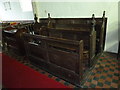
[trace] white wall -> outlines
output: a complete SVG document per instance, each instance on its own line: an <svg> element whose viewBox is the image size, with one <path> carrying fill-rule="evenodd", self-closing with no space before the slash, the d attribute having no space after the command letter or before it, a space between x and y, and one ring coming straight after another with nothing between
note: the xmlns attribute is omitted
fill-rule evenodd
<svg viewBox="0 0 120 90"><path fill-rule="evenodd" d="M120 42L120 2L119 0L118 7L118 21L119 19L118 23L119 27L118 32L118 38Z"/></svg>
<svg viewBox="0 0 120 90"><path fill-rule="evenodd" d="M114 52L116 53L118 48L118 2L36 2L36 9L37 9L36 11L39 18L45 18L47 17L47 13L50 13L52 18L53 17L59 18L61 17L65 18L70 17L80 18L85 17L91 17L91 16L94 12L95 16L96 17L102 17L103 10L104 11L106 11L106 17L108 17L107 32L106 38L105 51Z"/></svg>
<svg viewBox="0 0 120 90"><path fill-rule="evenodd" d="M9 3L11 4L11 10L5 10L4 3L3 5L4 0L2 1L0 1L0 13L1 11L0 16L0 20L4 21L15 20L33 20L34 19L33 12L34 11L23 12L23 11L20 5L19 0L17 0L14 2Z"/></svg>

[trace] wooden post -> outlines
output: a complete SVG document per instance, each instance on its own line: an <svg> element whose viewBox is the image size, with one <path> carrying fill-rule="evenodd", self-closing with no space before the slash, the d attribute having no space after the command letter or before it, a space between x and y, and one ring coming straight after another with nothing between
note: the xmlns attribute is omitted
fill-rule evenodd
<svg viewBox="0 0 120 90"><path fill-rule="evenodd" d="M91 30L95 30L95 26L96 22L95 20L95 16L96 15L92 14L92 27L93 29Z"/></svg>
<svg viewBox="0 0 120 90"><path fill-rule="evenodd" d="M38 22L37 20L38 18L35 13L34 16L35 23L39 23Z"/></svg>
<svg viewBox="0 0 120 90"><path fill-rule="evenodd" d="M89 67L92 65L94 56L95 56L96 50L96 35L95 26L96 22L95 19L95 15L93 13L92 18L92 26L91 30L92 28L90 36L90 38L89 36L90 40L89 44L90 42L90 48L89 57L89 61L88 64L89 62Z"/></svg>
<svg viewBox="0 0 120 90"><path fill-rule="evenodd" d="M48 13L48 28L52 28L51 17L50 18L50 13Z"/></svg>
<svg viewBox="0 0 120 90"><path fill-rule="evenodd" d="M104 38L104 34L105 22L105 12L104 10L103 15L102 20L103 18L102 23L100 36L100 52L103 52L103 48Z"/></svg>
<svg viewBox="0 0 120 90"><path fill-rule="evenodd" d="M120 57L120 40L119 42L118 48L117 59Z"/></svg>
<svg viewBox="0 0 120 90"><path fill-rule="evenodd" d="M105 16L105 11L103 11L103 19Z"/></svg>
<svg viewBox="0 0 120 90"><path fill-rule="evenodd" d="M78 73L80 77L80 82L83 78L83 47L84 49L83 45L83 41L82 39L79 43L79 57L78 61L79 59L78 64L79 62L78 66L79 64L78 69Z"/></svg>

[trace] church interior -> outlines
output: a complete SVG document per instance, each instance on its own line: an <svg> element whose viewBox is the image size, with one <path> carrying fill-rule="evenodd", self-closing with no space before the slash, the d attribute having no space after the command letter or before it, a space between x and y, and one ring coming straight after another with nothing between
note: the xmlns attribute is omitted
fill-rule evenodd
<svg viewBox="0 0 120 90"><path fill-rule="evenodd" d="M81 88L120 88L120 16L120 3L116 0L113 2L106 2L98 0L89 2L85 0L86 1L57 1L59 0L53 1L54 0L49 1L45 0L46 1L38 0L5 0L0 3L0 11L3 13L0 13L0 70L0 88L6 88L4 89L15 88L66 88L70 89Z"/></svg>

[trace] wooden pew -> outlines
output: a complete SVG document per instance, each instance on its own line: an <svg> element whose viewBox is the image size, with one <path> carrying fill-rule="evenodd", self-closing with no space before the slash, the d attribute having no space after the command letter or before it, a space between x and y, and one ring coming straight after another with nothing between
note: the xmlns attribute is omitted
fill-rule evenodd
<svg viewBox="0 0 120 90"><path fill-rule="evenodd" d="M93 61L92 61L95 56L96 50L96 33L94 25L95 27L94 13L90 22L92 23L86 24L80 24L75 22L74 24L69 22L65 20L63 24L63 20L61 20L61 22L54 23L54 27L50 26L49 27L50 23L49 25L50 22L48 23L48 28L44 29L41 30L41 35L52 37L67 39L72 40L78 41L82 39L83 41L84 39L84 59L86 60L84 60L86 64L88 64L89 67ZM50 16L49 17L50 19Z"/></svg>
<svg viewBox="0 0 120 90"><path fill-rule="evenodd" d="M106 31L107 18L105 18L105 10L103 13L103 17L101 18L95 18L93 13L93 15L92 18L51 18L49 13L47 19L45 18L40 19L40 22L43 23L48 23L46 29L45 27L40 30L39 34L44 35L57 37L70 39L76 40L76 36L75 34L73 35L74 30L76 32L81 32L81 34L79 33L81 35L77 35L77 37L80 36L82 37L78 37L84 40L85 46L86 48L86 45L89 45L90 47L89 51L90 55L89 57L91 65L95 63L96 61L97 60L92 58L94 58L94 56L99 56L104 50L105 41ZM85 34L85 32L89 32L91 32L92 26L94 23L94 29L95 31L91 33L94 33L94 35L90 36L92 38L90 39L89 40L85 38L88 34L86 33L86 35ZM90 41L95 44L96 44L96 46L92 44L88 44L88 40L90 43ZM84 28L89 27L89 29L86 29ZM96 38L96 41L97 42L93 42L91 41L95 41ZM46 33L45 31L49 32L50 33ZM67 33L69 33L69 35L66 34ZM61 35L60 33L61 31ZM84 33L82 33L83 31ZM67 37L69 36L69 38ZM93 37L97 37L95 38ZM95 52L95 55L94 54Z"/></svg>
<svg viewBox="0 0 120 90"><path fill-rule="evenodd" d="M30 61L44 69L46 69L50 72L74 84L79 85L80 85L80 81L84 80L83 79L83 76L85 76L85 71L90 67L86 66L86 62L87 64L88 62L89 66L93 66L94 58L96 58L96 55L102 52L104 47L104 42L106 26L106 20L105 15L104 13L103 18L95 18L93 13L92 18L51 18L49 13L48 15L48 18L40 19L40 20L39 24L37 21L37 17L35 15L35 22L32 27L32 29L34 33L29 34L27 33L23 35L24 37L24 42L26 49L27 56L30 60ZM99 45L101 45L102 43L103 47ZM97 50L96 48L97 45ZM84 57L86 56L87 58Z"/></svg>
<svg viewBox="0 0 120 90"><path fill-rule="evenodd" d="M23 35L24 39L24 43L26 48L27 56L28 57L30 61L44 69L48 69L47 70L60 78L64 79L74 84L79 85L83 78L84 74L84 69L86 69L87 68L83 67L83 40L77 41L59 38L50 37L39 35L34 35L26 33Z"/></svg>
<svg viewBox="0 0 120 90"><path fill-rule="evenodd" d="M80 25L81 23L81 26L85 26L86 25L91 24L91 22L92 18L52 18L51 19L50 14L48 14L48 18L41 18L40 17L39 22L44 23L48 23L49 22L48 26L46 27L57 28L64 28L64 29L69 26L70 27L74 27L69 25L71 24L76 24ZM96 54L98 54L102 52L103 52L105 44L106 31L107 19L105 16L105 10L103 13L103 17L101 18L95 18L97 17L94 18L95 22L95 26L96 36Z"/></svg>

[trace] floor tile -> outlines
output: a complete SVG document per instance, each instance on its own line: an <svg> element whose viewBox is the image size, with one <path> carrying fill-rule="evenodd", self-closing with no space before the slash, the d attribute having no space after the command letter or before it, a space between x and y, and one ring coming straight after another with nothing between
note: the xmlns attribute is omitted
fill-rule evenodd
<svg viewBox="0 0 120 90"><path fill-rule="evenodd" d="M99 82L98 82L97 86L103 87L103 83Z"/></svg>

